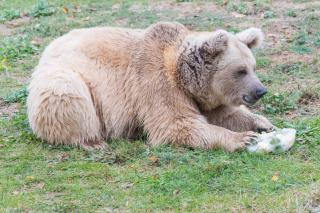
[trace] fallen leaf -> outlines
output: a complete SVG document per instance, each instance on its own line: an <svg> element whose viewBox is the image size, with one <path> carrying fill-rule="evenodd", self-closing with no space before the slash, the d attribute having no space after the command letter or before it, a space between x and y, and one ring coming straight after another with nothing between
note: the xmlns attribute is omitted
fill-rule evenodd
<svg viewBox="0 0 320 213"><path fill-rule="evenodd" d="M152 176L152 179L156 180L159 179L159 175L157 174L156 174Z"/></svg>
<svg viewBox="0 0 320 213"><path fill-rule="evenodd" d="M69 153L65 152L61 154L63 155L60 156L60 160L63 161L67 160L68 158L69 160L69 155L70 157Z"/></svg>
<svg viewBox="0 0 320 213"><path fill-rule="evenodd" d="M274 182L278 180L280 178L277 176L272 176L272 181L274 181Z"/></svg>
<svg viewBox="0 0 320 213"><path fill-rule="evenodd" d="M157 156L153 155L149 157L149 160L154 164L158 163L159 162L159 158Z"/></svg>
<svg viewBox="0 0 320 213"><path fill-rule="evenodd" d="M63 7L63 12L67 14L69 11L70 10L66 7Z"/></svg>
<svg viewBox="0 0 320 213"><path fill-rule="evenodd" d="M42 42L42 39L37 37L35 38L34 38L31 40L31 44L38 46L40 46Z"/></svg>
<svg viewBox="0 0 320 213"><path fill-rule="evenodd" d="M280 172L278 171L276 171L272 177L272 179L271 180L275 182L279 180Z"/></svg>
<svg viewBox="0 0 320 213"><path fill-rule="evenodd" d="M35 177L33 176L26 176L26 180L31 181L35 179Z"/></svg>

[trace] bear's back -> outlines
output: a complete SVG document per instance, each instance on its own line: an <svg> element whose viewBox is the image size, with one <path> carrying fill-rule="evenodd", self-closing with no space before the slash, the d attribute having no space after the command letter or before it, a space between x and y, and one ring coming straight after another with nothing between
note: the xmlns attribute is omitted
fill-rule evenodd
<svg viewBox="0 0 320 213"><path fill-rule="evenodd" d="M123 63L120 61L127 61L136 47L136 43L144 37L144 30L107 27L96 27L94 28L86 28L73 30L66 34L56 39L50 43L43 53L39 64L57 60L62 61L67 64L69 59L71 63L78 58L82 58L84 56L87 58L106 65L106 63Z"/></svg>

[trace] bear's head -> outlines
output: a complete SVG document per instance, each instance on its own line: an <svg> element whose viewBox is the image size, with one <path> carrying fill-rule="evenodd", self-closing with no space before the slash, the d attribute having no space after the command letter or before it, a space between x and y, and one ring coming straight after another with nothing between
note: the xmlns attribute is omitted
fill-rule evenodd
<svg viewBox="0 0 320 213"><path fill-rule="evenodd" d="M243 104L248 105L253 104L265 94L267 90L257 77L256 72L256 62L251 49L259 46L263 40L263 34L260 29L254 28L250 28L234 35L223 30L205 33L194 33L186 36L180 48L177 63L178 81L183 89L191 95L202 105L206 108L210 109L222 104L225 105L239 105Z"/></svg>

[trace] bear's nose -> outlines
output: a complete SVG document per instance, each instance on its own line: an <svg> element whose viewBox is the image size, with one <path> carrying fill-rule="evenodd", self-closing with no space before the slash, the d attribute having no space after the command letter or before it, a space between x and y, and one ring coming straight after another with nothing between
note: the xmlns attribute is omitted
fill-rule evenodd
<svg viewBox="0 0 320 213"><path fill-rule="evenodd" d="M256 95L257 99L259 99L264 95L267 93L267 89L264 87L260 88L259 87L256 91Z"/></svg>

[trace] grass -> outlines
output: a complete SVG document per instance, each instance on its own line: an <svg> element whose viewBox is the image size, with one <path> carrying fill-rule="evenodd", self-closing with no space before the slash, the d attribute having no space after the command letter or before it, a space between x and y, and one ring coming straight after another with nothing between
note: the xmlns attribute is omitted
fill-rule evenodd
<svg viewBox="0 0 320 213"><path fill-rule="evenodd" d="M54 14L56 10L55 8L46 1L40 1L31 9L30 14L33 17L50 16Z"/></svg>
<svg viewBox="0 0 320 213"><path fill-rule="evenodd" d="M17 23L10 34L0 37L0 212L106 212L111 211L148 212L190 212L316 212L320 210L320 98L319 45L320 32L319 17L320 5L297 0L291 2L293 9L287 10L287 6L265 0L245 1L215 1L216 5L207 1L163 1L159 2L124 0L120 1L103 1L69 0L40 1L4 0L0 5L1 25L8 26ZM104 151L86 151L67 146L51 146L35 137L28 126L25 103L27 94L26 86L33 69L46 45L55 38L75 28L95 26L143 27L160 20L180 22L195 30L213 30L217 28L224 28L233 32L238 32L248 27L255 26L262 27L266 34L267 45L262 49L256 50L258 76L269 87L269 94L253 109L269 118L279 127L297 128L297 141L293 148L286 153L264 154L251 154L245 151L230 154L220 150L206 151L173 146L149 147L143 139L135 141L119 140L108 141L108 149ZM289 24L290 28L277 28L277 23ZM274 43L269 34L275 35L279 39ZM244 14L241 18L233 16L232 12ZM11 113L11 108L18 108L18 113ZM29 18L26 23L19 24L25 17ZM292 36L288 40L283 36Z"/></svg>
<svg viewBox="0 0 320 213"><path fill-rule="evenodd" d="M20 17L20 15L19 11L15 10L3 10L0 15L0 22L9 21L11 21L12 20Z"/></svg>
<svg viewBox="0 0 320 213"><path fill-rule="evenodd" d="M22 59L36 53L38 49L37 48L36 46L31 43L30 39L26 36L22 36L20 37L16 37L5 39L2 40L0 44L0 60L4 60L8 62L11 64L15 62L19 59Z"/></svg>
<svg viewBox="0 0 320 213"><path fill-rule="evenodd" d="M278 94L280 93L270 94L270 91L265 98L264 96L263 102L262 100L263 106L263 112L267 114L271 114L275 115L276 114L280 114L282 115L287 112L292 110L296 109L296 105L294 101L290 98L290 94Z"/></svg>

